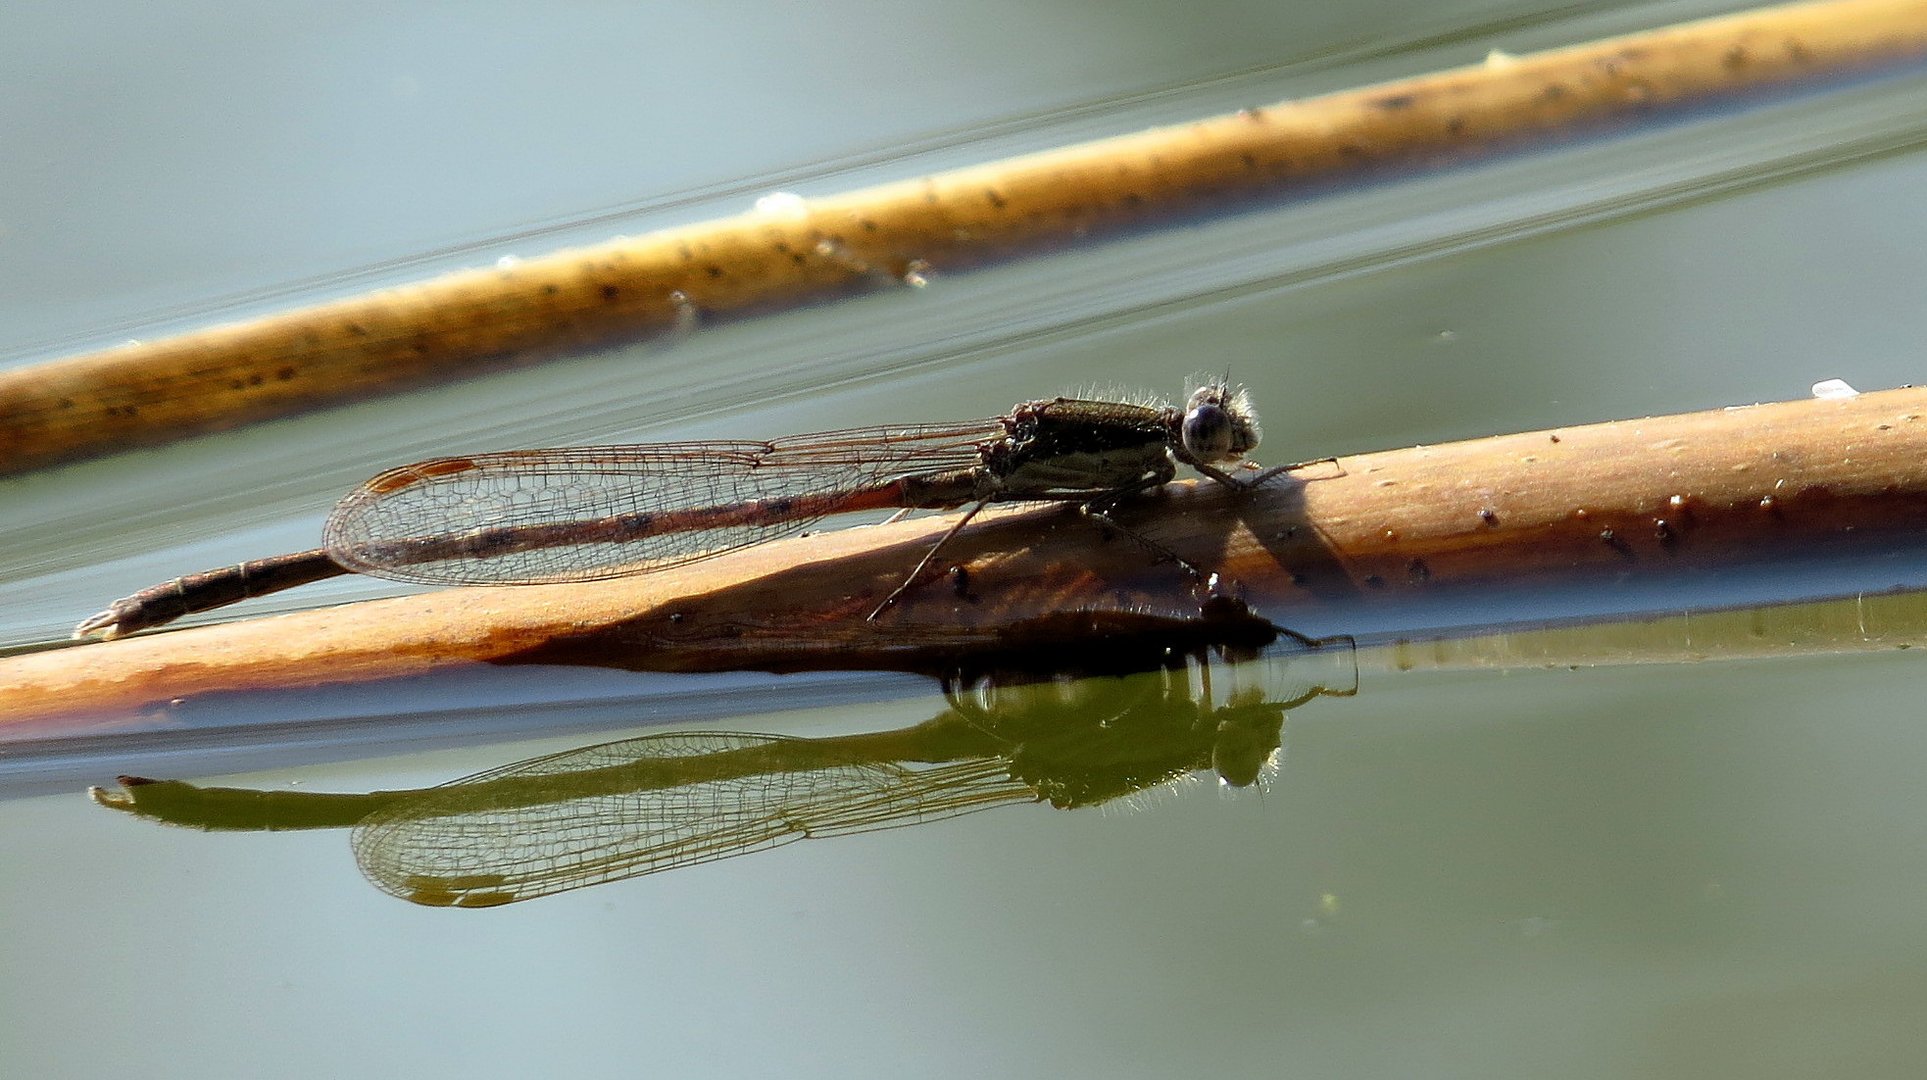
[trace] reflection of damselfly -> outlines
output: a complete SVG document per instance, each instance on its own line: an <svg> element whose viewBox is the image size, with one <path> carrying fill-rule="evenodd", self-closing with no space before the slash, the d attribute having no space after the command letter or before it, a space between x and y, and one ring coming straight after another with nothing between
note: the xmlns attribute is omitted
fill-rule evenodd
<svg viewBox="0 0 1927 1080"><path fill-rule="evenodd" d="M1005 416L954 424L875 427L801 435L766 442L716 441L532 450L435 459L383 472L343 499L327 521L325 547L190 575L135 593L80 624L74 634L117 636L204 610L348 572L428 584L521 584L595 580L676 566L794 533L826 518L867 511L969 508L875 611L882 612L915 581L945 543L989 503L1072 502L1100 520L1115 501L1168 483L1180 462L1229 487L1247 487L1292 465L1242 478L1222 470L1256 447L1260 429L1245 392L1214 383L1195 390L1184 407L1061 398L1020 404Z"/></svg>
<svg viewBox="0 0 1927 1080"><path fill-rule="evenodd" d="M1301 643L1289 656L1251 663L1176 668L1117 678L988 687L949 694L950 708L921 724L896 730L818 738L719 732L659 733L526 760L427 789L355 795L237 790L125 778L122 792L94 792L102 804L177 824L224 830L352 826L355 858L378 888L431 906L492 906L772 848L798 840L898 828L1007 804L1043 801L1062 809L1097 805L1209 769L1230 787L1251 785L1279 748L1286 711L1316 696L1355 693L1356 667L1350 638ZM1233 683L1221 705L1211 702L1212 671Z"/></svg>

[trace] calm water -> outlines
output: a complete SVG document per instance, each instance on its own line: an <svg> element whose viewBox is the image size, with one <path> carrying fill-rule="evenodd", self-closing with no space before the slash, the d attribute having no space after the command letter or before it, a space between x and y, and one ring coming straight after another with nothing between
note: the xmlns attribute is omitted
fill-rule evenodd
<svg viewBox="0 0 1927 1080"><path fill-rule="evenodd" d="M935 690L907 679L678 681L543 670L491 673L402 700L347 694L252 718L210 746L180 737L0 773L0 1075L509 1075L640 1066L663 1075L1364 1076L1907 1076L1927 1062L1927 904L1927 737L1913 652L1567 670L1362 672L1357 697L1314 699L1287 717L1283 761L1263 786L1232 792L1202 781L1082 811L1020 804L919 828L830 839L482 912L414 908L366 884L340 831L227 835L163 828L93 807L80 790L134 767L259 788L354 791L426 784L666 723L813 736L904 727L945 708ZM1232 371L1264 408L1268 462L1800 395L1823 377L1869 389L1922 381L1926 98L1917 83L1880 86L1217 222L822 309L0 485L0 640L44 641L116 595L189 569L311 545L333 494L378 468L432 451L577 441L753 434L999 413L1013 401L1105 384L1179 393L1194 370ZM894 9L887 22L711 24L692 9L514 25L512 13L299 22L219 9L103 32L24 23L0 39L41 77L0 115L16 131L1 353L138 334L223 298L328 278L300 296L352 286L328 276L649 200L965 129L987 146L937 151L904 171L1432 67L1639 23L1635 8L1403 54L1370 48L1391 24L1420 37L1516 12L1466 6L1358 12L1351 26L1281 10L1206 18L1041 9ZM985 125L1160 86L1188 89L1046 127ZM601 236L748 204L731 196L557 236ZM553 246L541 237L483 244L454 264ZM817 181L827 191L889 172L889 163ZM390 586L347 581L318 600L376 595ZM1262 64L1287 67L1218 84L1199 81Z"/></svg>

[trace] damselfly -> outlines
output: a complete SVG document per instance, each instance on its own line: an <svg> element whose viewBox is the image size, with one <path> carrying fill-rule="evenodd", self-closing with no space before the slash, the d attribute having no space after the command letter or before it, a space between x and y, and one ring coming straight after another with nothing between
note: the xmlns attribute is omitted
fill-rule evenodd
<svg viewBox="0 0 1927 1080"><path fill-rule="evenodd" d="M525 584L597 580L677 566L798 532L823 519L867 511L968 508L871 616L887 608L918 579L947 541L990 503L1073 502L1099 520L1116 501L1170 482L1181 463L1228 487L1246 488L1294 465L1263 471L1241 459L1259 444L1259 425L1246 392L1213 382L1195 390L1184 406L1059 398L1022 403L1006 415L961 423L857 428L762 441L707 441L527 450L432 459L381 473L342 500L328 519L323 548L253 561L179 578L128 596L78 625L74 635L114 637L241 600L349 572L432 585ZM1220 466L1242 466L1250 475L1236 476Z"/></svg>

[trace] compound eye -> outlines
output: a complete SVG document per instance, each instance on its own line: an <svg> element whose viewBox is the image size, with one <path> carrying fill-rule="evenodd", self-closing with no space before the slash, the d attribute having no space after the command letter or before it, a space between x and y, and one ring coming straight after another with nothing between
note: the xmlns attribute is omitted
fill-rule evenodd
<svg viewBox="0 0 1927 1080"><path fill-rule="evenodd" d="M1199 460L1210 462L1221 460L1232 455L1234 438L1233 424L1230 416L1219 404L1206 402L1193 404L1182 422L1181 437L1186 450Z"/></svg>

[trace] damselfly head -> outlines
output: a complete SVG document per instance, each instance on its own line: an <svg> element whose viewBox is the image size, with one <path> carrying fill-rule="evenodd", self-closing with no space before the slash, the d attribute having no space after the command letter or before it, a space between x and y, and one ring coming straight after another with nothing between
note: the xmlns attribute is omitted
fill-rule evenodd
<svg viewBox="0 0 1927 1080"><path fill-rule="evenodd" d="M1257 783L1270 771L1277 767L1283 756L1283 709L1259 705L1229 706L1222 710L1212 751L1212 764L1222 786L1228 788L1245 788Z"/></svg>
<svg viewBox="0 0 1927 1080"><path fill-rule="evenodd" d="M1236 459L1256 448L1261 436L1257 416L1248 394L1243 388L1234 388L1222 383L1207 383L1194 391L1187 402L1180 431L1184 449L1199 461L1212 463Z"/></svg>

